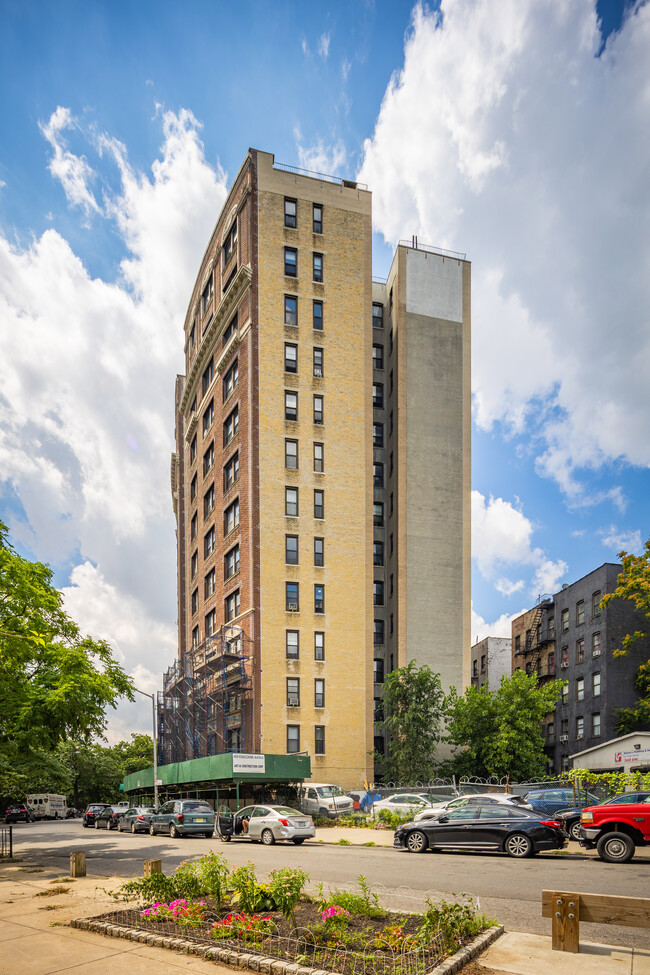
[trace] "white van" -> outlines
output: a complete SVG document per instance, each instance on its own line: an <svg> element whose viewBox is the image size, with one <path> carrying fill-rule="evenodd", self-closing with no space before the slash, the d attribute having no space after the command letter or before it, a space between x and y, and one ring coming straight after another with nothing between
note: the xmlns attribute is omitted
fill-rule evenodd
<svg viewBox="0 0 650 975"><path fill-rule="evenodd" d="M314 816L320 816L328 818L335 818L340 815L353 813L354 802L352 798L344 793L337 785L331 784L305 782L302 787L301 794L301 811Z"/></svg>
<svg viewBox="0 0 650 975"><path fill-rule="evenodd" d="M26 804L35 820L42 819L66 819L67 815L67 801L65 795L47 794L34 794L26 796Z"/></svg>

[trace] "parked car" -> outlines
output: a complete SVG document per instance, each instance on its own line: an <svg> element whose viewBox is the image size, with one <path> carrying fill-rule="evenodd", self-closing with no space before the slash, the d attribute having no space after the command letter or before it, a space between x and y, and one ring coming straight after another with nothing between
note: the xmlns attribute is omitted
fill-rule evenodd
<svg viewBox="0 0 650 975"><path fill-rule="evenodd" d="M434 802L431 807L423 809L415 815L414 821L419 822L438 818L449 810L470 806L487 805L499 805L530 810L531 806L520 796L506 793L480 793L462 796L443 802Z"/></svg>
<svg viewBox="0 0 650 975"><path fill-rule="evenodd" d="M310 816L288 806L252 805L239 810L235 815L219 814L219 834L228 841L233 836L239 839L248 839L254 842L261 842L266 845L271 845L278 841L291 841L298 846L307 839L315 836L314 822Z"/></svg>
<svg viewBox="0 0 650 975"><path fill-rule="evenodd" d="M118 822L118 831L129 831L133 833L149 831L151 817L157 812L154 806L140 806L138 807L129 807L123 812Z"/></svg>
<svg viewBox="0 0 650 975"><path fill-rule="evenodd" d="M460 807L446 811L439 818L406 824L398 828L394 835L393 847L416 853L423 853L428 849L437 851L447 849L482 852L497 851L515 858L529 857L543 850L561 849L567 844L567 837L558 821L543 819L537 814L522 808L510 807L502 802L488 805L466 804Z"/></svg>
<svg viewBox="0 0 650 975"><path fill-rule="evenodd" d="M105 828L108 830L117 829L119 821L122 815L123 811L118 805L108 805L96 816L94 824L95 829L100 829Z"/></svg>
<svg viewBox="0 0 650 975"><path fill-rule="evenodd" d="M152 836L159 832L167 833L172 837L185 837L191 835L205 835L208 839L214 835L215 819L214 809L206 801L185 799L186 800L171 800L167 802L155 813L150 817L149 831Z"/></svg>
<svg viewBox="0 0 650 975"><path fill-rule="evenodd" d="M105 803L94 803L88 805L83 815L83 822L82 824L84 828L94 826L97 816L109 805Z"/></svg>
<svg viewBox="0 0 650 975"><path fill-rule="evenodd" d="M373 817L377 818L379 812L384 809L401 815L415 814L418 811L431 805L429 799L424 795L413 793L397 793L381 800L373 803L372 812Z"/></svg>
<svg viewBox="0 0 650 975"><path fill-rule="evenodd" d="M581 815L581 826L580 845L588 849L596 847L599 857L606 862L615 863L625 863L632 859L637 846L650 846L650 798L641 802L624 804L602 804L583 809Z"/></svg>
<svg viewBox="0 0 650 975"><path fill-rule="evenodd" d="M565 830L572 839L580 841L581 835L581 817L582 807L574 807L558 812L555 818L561 821ZM650 798L650 792L630 792L617 796L602 803L599 805L626 805L631 803L642 802Z"/></svg>
<svg viewBox="0 0 650 975"><path fill-rule="evenodd" d="M581 807L598 804L602 801L599 797L589 793L583 794L583 802L574 792L572 788L561 787L563 788L552 788L529 791L524 798L535 811L548 815L553 815L562 810L576 805L576 797Z"/></svg>
<svg viewBox="0 0 650 975"><path fill-rule="evenodd" d="M23 822L28 823L33 820L33 816L27 806L23 804L16 804L8 807L5 814L5 823L10 824L10 823Z"/></svg>
<svg viewBox="0 0 650 975"><path fill-rule="evenodd" d="M312 816L321 816L325 818L335 818L340 815L353 812L354 804L353 799L342 791L337 785L324 783L314 783L308 782L303 785L300 807L302 812Z"/></svg>

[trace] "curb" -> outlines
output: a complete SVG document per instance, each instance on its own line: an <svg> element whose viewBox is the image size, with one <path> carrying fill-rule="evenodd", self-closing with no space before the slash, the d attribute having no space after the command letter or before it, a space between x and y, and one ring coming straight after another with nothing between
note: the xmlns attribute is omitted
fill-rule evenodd
<svg viewBox="0 0 650 975"><path fill-rule="evenodd" d="M504 933L504 926L494 926L478 935L472 942L429 971L426 975L453 975L457 972Z"/></svg>

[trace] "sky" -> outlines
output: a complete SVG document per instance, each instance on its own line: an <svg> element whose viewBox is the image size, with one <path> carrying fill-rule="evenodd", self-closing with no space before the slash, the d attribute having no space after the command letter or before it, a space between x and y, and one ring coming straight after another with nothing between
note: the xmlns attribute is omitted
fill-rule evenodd
<svg viewBox="0 0 650 975"><path fill-rule="evenodd" d="M107 639L138 687L151 694L176 655L175 529L170 496L174 379L183 369L183 321L198 265L231 182L250 146L275 153L275 161L366 182L373 193L374 274L386 276L396 241L418 235L420 242L465 253L472 264L472 639L509 634L511 618L625 550L639 552L648 536L650 507L650 4L628 0L444 0L428 5L392 0L335 0L318 5L295 2L124 0L0 0L0 514L19 553L51 564L67 610L86 633ZM109 713L108 740L151 729L149 704L142 697Z"/></svg>

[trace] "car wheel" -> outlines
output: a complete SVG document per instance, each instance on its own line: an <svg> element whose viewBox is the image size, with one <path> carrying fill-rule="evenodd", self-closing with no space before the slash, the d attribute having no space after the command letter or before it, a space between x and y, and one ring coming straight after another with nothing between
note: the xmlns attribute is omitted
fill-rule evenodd
<svg viewBox="0 0 650 975"><path fill-rule="evenodd" d="M88 828L88 824L89 825L87 822L83 822L82 824L83 828Z"/></svg>
<svg viewBox="0 0 650 975"><path fill-rule="evenodd" d="M178 838L179 834L175 825L175 824L171 823L170 826L169 830L169 834L171 838Z"/></svg>
<svg viewBox="0 0 650 975"><path fill-rule="evenodd" d="M607 862L614 863L624 863L629 861L633 857L635 850L635 845L632 839L624 833L616 832L610 832L602 836L597 843L597 852L601 859Z"/></svg>
<svg viewBox="0 0 650 975"><path fill-rule="evenodd" d="M271 829L266 829L262 831L261 838L263 845L273 845L275 842L275 838Z"/></svg>
<svg viewBox="0 0 650 975"><path fill-rule="evenodd" d="M132 822L131 825L130 830L132 834L135 834L137 832L135 822Z"/></svg>
<svg viewBox="0 0 650 975"><path fill-rule="evenodd" d="M305 838L303 837L301 838L293 838L293 843L296 845L300 845L304 842Z"/></svg>
<svg viewBox="0 0 650 975"><path fill-rule="evenodd" d="M408 835L406 842L406 847L409 852L418 853L424 853L428 846L428 841L426 835L417 829Z"/></svg>
<svg viewBox="0 0 650 975"><path fill-rule="evenodd" d="M96 819L94 826L95 824L95 829L100 829L99 821L97 820Z"/></svg>
<svg viewBox="0 0 650 975"><path fill-rule="evenodd" d="M205 832L205 834L204 834L207 839L212 839L214 835L214 833L212 832Z"/></svg>
<svg viewBox="0 0 650 975"><path fill-rule="evenodd" d="M576 819L570 826L568 830L570 838L577 841L581 838L580 834L581 826L581 821Z"/></svg>
<svg viewBox="0 0 650 975"><path fill-rule="evenodd" d="M153 824L154 823L151 823L149 828L149 832L151 836L155 836L156 834L155 828Z"/></svg>
<svg viewBox="0 0 650 975"><path fill-rule="evenodd" d="M232 835L220 835L220 838L222 842L231 842L232 837L230 836Z"/></svg>
<svg viewBox="0 0 650 975"><path fill-rule="evenodd" d="M530 839L525 834L515 833L506 839L504 847L505 851L510 857L519 858L525 858L531 856L533 852L533 845Z"/></svg>
<svg viewBox="0 0 650 975"><path fill-rule="evenodd" d="M123 830L123 829L121 821L119 822L118 823L117 828L118 832L122 832Z"/></svg>

